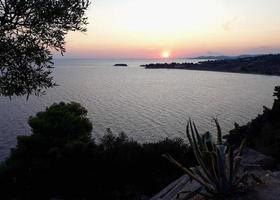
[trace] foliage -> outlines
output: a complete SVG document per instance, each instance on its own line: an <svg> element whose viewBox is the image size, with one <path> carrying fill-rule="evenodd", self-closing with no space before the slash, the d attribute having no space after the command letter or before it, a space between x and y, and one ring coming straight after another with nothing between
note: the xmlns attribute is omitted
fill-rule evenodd
<svg viewBox="0 0 280 200"><path fill-rule="evenodd" d="M264 109L263 114L258 116L246 125L242 126L235 124L235 129L231 130L229 135L227 137L228 142L233 145L239 145L243 138L247 138L246 145L259 151L265 154L273 157L280 161L280 86L276 86L275 89L274 95L276 98L271 109L266 107Z"/></svg>
<svg viewBox="0 0 280 200"><path fill-rule="evenodd" d="M6 199L48 199L52 198L65 199L79 199L128 200L139 199L141 195L152 196L171 182L180 177L183 173L179 171L171 164L166 165L166 160L160 156L166 152L172 153L178 160L182 160L184 165L191 166L195 164L195 159L188 145L184 143L182 139L165 139L158 142L141 144L129 138L123 133L116 135L109 129L97 142L90 138L91 124L86 116L86 109L76 103L59 103L51 106L44 112L40 112L34 117L30 118L29 123L32 129L32 134L28 136L19 136L16 148L11 151L11 155L0 167L0 178L1 198ZM186 156L190 160L183 160Z"/></svg>
<svg viewBox="0 0 280 200"><path fill-rule="evenodd" d="M194 123L190 120L189 120L186 131L188 139L197 161L198 166L190 168L187 168L178 162L168 154L164 156L169 160L169 161L182 169L189 177L198 182L202 186L192 194L199 194L207 198L212 199L226 199L234 195L239 188L241 183L248 177L247 173L240 174L239 168L241 160L241 155L244 144L244 140L234 156L233 148L231 146L223 144L222 140L222 136L221 129L217 120L215 118L215 122L217 127L217 143L215 144L212 142L211 135L207 133L201 136L198 132L196 127ZM189 199L190 197L185 199Z"/></svg>
<svg viewBox="0 0 280 200"><path fill-rule="evenodd" d="M276 86L275 89L275 91L273 96L277 97L278 100L280 100L280 86Z"/></svg>
<svg viewBox="0 0 280 200"><path fill-rule="evenodd" d="M87 23L87 18L83 16L89 5L89 0L39 0L0 0L0 87L0 95L9 96L16 95L20 96L34 94L38 95L43 93L42 89L53 87L55 84L51 75L52 61L52 50L60 51L62 55L65 51L65 35L70 31L86 31L85 26Z"/></svg>
<svg viewBox="0 0 280 200"><path fill-rule="evenodd" d="M46 138L46 140L54 140L49 143L53 143L66 144L72 141L82 141L86 142L90 141L92 128L92 125L90 121L86 116L87 114L87 110L79 104L74 102L67 104L63 102L58 104L54 104L47 108L45 112L40 112L34 117L29 117L29 124L32 129L34 135L36 136L38 135Z"/></svg>

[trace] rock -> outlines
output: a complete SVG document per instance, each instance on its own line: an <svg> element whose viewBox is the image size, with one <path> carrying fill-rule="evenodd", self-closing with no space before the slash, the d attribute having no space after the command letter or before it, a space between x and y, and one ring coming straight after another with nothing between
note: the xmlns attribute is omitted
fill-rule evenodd
<svg viewBox="0 0 280 200"><path fill-rule="evenodd" d="M280 171L274 171L276 172L272 172L272 176L280 180Z"/></svg>
<svg viewBox="0 0 280 200"><path fill-rule="evenodd" d="M184 175L170 184L165 188L149 200L167 200L176 199L177 194L186 186L189 180L189 177L186 175Z"/></svg>
<svg viewBox="0 0 280 200"><path fill-rule="evenodd" d="M125 64L116 64L113 66L117 66L126 67L129 65Z"/></svg>
<svg viewBox="0 0 280 200"><path fill-rule="evenodd" d="M232 200L252 200L250 199L259 200L276 200L280 199L280 171L271 172L266 169L274 169L276 166L276 161L272 158L249 148L244 148L242 158L241 164L241 168L247 171L251 174L253 174L261 180L262 184L258 183L253 179L248 182L248 187L251 188L244 196L232 198ZM201 187L196 181L189 182L189 176L187 176L186 174L169 185L164 189L152 198L150 200L176 200L177 194L180 193L184 195L184 194L180 192L189 191L194 191ZM190 199L193 200L200 200L204 198L198 195Z"/></svg>
<svg viewBox="0 0 280 200"><path fill-rule="evenodd" d="M255 171L256 173L263 182L262 184L258 184L255 182L249 182L248 189L244 190L247 192L240 194L241 196L232 198L229 200L280 200L280 171L274 172L267 171L263 170L260 171ZM190 182L188 180L190 179L185 175L172 183L158 194L154 196L151 200L176 200L177 194L180 192L189 191L193 191L200 187L198 183L194 181ZM197 195L189 200L206 200L202 196ZM184 197L183 193L179 197Z"/></svg>
<svg viewBox="0 0 280 200"><path fill-rule="evenodd" d="M251 168L254 167L255 169L260 167L261 168L265 170L268 169L273 169L275 168L277 163L276 162L272 157L267 156L252 149L248 148L244 148L243 153L241 164L245 169L249 170L251 170L247 168Z"/></svg>
<svg viewBox="0 0 280 200"><path fill-rule="evenodd" d="M264 181L265 182L264 184L256 185L253 190L249 192L244 196L240 198L236 199L237 200L253 200L251 199L258 200L279 200L280 198L280 180L274 177L264 176L266 177L261 177Z"/></svg>

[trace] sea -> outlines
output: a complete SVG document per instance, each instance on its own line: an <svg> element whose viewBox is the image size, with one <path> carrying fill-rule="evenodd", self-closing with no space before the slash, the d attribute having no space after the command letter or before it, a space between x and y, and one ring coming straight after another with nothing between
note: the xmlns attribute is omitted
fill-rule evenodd
<svg viewBox="0 0 280 200"><path fill-rule="evenodd" d="M0 161L4 160L10 153L10 149L16 147L17 136L32 134L27 122L29 117L55 103L62 102L78 102L88 110L88 116L93 124L92 136L98 141L110 127L114 134L124 132L130 137L140 142L152 142L168 138L180 137L186 139L185 131L188 118L193 119L201 133L209 131L215 134L215 126L212 118L218 118L224 134L233 128L235 122L243 126L263 111L263 106L271 107L274 99L272 95L275 86L280 84L280 77L272 76L246 74L170 69L145 69L139 65L151 63L174 62L198 62L203 60L180 59L172 60L141 60L131 59L127 60L117 59L110 60L90 59L54 59L53 75L58 86L47 90L45 96L30 96L28 100L24 97L0 97ZM118 63L126 63L128 67L114 67Z"/></svg>

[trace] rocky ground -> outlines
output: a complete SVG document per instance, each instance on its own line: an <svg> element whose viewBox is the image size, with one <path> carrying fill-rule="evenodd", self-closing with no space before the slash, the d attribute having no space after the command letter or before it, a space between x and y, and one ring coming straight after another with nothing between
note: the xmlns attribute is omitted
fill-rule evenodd
<svg viewBox="0 0 280 200"><path fill-rule="evenodd" d="M241 170L245 170L257 176L263 183L258 183L252 179L247 187L246 191L237 197L231 199L234 200L280 200L280 174L279 167L274 160L270 157L264 155L252 149L246 148L243 152L243 157L241 165ZM169 185L160 192L154 196L151 200L171 200L182 199L187 195L181 192L188 191L194 191L199 188L199 184L194 181L190 182L189 178L186 174ZM204 198L198 195L192 198L194 200L201 200ZM177 197L180 193L179 198Z"/></svg>

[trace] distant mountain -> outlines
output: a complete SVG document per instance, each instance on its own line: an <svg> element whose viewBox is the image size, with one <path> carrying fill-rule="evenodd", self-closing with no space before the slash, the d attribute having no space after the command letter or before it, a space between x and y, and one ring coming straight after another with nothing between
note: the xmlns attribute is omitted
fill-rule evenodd
<svg viewBox="0 0 280 200"><path fill-rule="evenodd" d="M174 69L198 70L207 71L231 72L240 73L262 74L269 75L276 75L280 76L280 54L271 55L263 55L259 56L253 55L242 55L234 58L232 57L229 59L225 59L225 57L216 57L210 56L212 57L201 57L196 59L208 59L210 60L197 63L166 63L150 64L142 66L148 69L155 69L159 68Z"/></svg>
<svg viewBox="0 0 280 200"><path fill-rule="evenodd" d="M261 55L251 55L247 54L249 55L243 54L245 55L233 56L227 56L223 55L215 56L200 56L192 58L190 59L203 59L208 60L206 59L213 60L225 60L234 59L243 58L256 57Z"/></svg>

